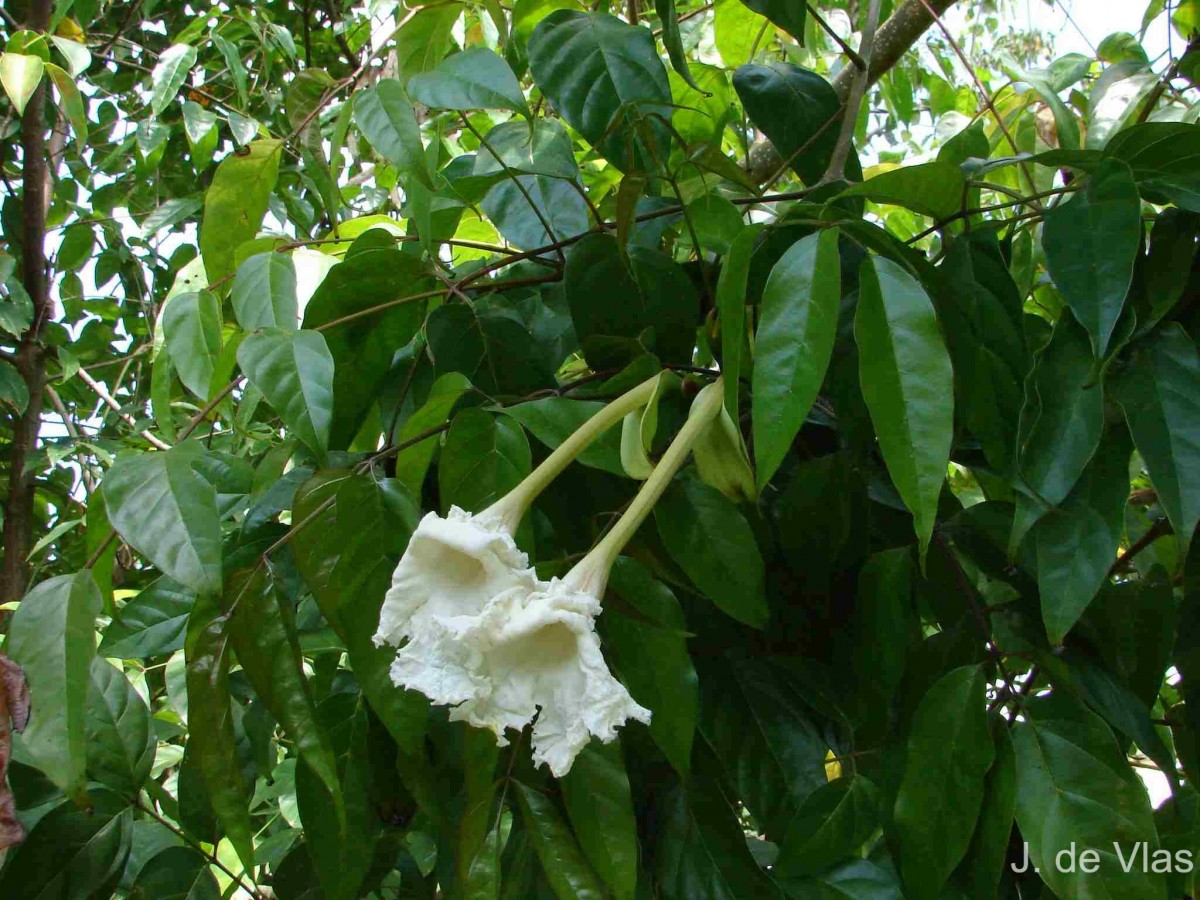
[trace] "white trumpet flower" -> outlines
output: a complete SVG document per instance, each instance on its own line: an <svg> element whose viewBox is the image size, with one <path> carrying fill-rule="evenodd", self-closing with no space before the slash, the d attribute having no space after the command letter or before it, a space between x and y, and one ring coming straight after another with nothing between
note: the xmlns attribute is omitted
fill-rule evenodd
<svg viewBox="0 0 1200 900"><path fill-rule="evenodd" d="M594 737L606 742L615 739L617 727L630 719L649 723L651 712L638 705L607 668L594 627L611 566L721 407L721 384L705 388L697 398L687 422L627 511L599 544L562 579L538 580L512 537L530 503L592 440L652 396L655 378L605 407L567 440L515 490L478 516L454 508L445 519L431 513L422 520L397 568L382 611L376 643L402 644L390 671L394 684L424 693L435 704L452 706L451 718L493 731L503 746L507 728L520 729L535 720L532 743L534 763L545 762L556 777L567 773L580 750Z"/></svg>

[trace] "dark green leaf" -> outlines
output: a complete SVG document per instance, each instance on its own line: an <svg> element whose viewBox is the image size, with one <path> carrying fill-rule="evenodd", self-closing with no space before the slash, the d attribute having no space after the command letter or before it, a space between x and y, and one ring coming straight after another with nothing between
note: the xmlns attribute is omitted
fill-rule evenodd
<svg viewBox="0 0 1200 900"><path fill-rule="evenodd" d="M270 328L247 336L237 349L238 363L249 380L264 396L297 438L323 459L328 444L333 417L335 365L323 334L315 331L292 331Z"/></svg>
<svg viewBox="0 0 1200 900"><path fill-rule="evenodd" d="M1136 346L1129 364L1116 380L1114 391L1123 408L1136 446L1145 463L1161 503L1182 542L1186 545L1200 518L1200 355L1187 333L1177 324L1171 324Z"/></svg>
<svg viewBox="0 0 1200 900"><path fill-rule="evenodd" d="M375 149L402 174L414 177L428 187L434 188L413 106L400 82L385 78L373 86L357 92L354 96L354 119L360 130Z"/></svg>
<svg viewBox="0 0 1200 900"><path fill-rule="evenodd" d="M668 551L700 591L731 617L757 628L765 626L769 614L764 591L764 564L750 526L736 506L718 491L695 478L683 477L672 482L655 509L655 519L659 533Z"/></svg>
<svg viewBox="0 0 1200 900"><path fill-rule="evenodd" d="M753 431L757 479L760 489L767 484L782 462L815 401L831 358L836 335L841 288L841 272L837 229L825 229L795 243L773 267L764 289L755 341L753 380Z"/></svg>
<svg viewBox="0 0 1200 900"><path fill-rule="evenodd" d="M1145 788L1126 762L1109 728L1094 714L1057 693L1052 697L1024 703L1025 720L1012 727L1017 764L1017 819L1032 865L1037 866L1043 880L1059 896L1103 896L1160 900L1165 896L1162 876L1133 863L1126 872L1117 856L1118 847L1127 863L1138 842L1144 842L1151 856L1159 845ZM1097 856L1095 873L1077 865L1070 872L1055 866L1056 855L1074 845L1078 850L1091 849Z"/></svg>
<svg viewBox="0 0 1200 900"><path fill-rule="evenodd" d="M673 68L689 85L697 90L704 90L692 79L680 32L675 0L655 0L655 9L660 21L662 32L662 40Z"/></svg>
<svg viewBox="0 0 1200 900"><path fill-rule="evenodd" d="M460 411L454 419L441 452L438 473L440 494L443 507L458 506L470 512L480 512L515 487L531 470L531 453L523 431L519 425L504 418L499 418L479 408Z"/></svg>
<svg viewBox="0 0 1200 900"><path fill-rule="evenodd" d="M829 83L816 73L784 61L765 65L742 65L734 73L733 84L749 118L768 138L784 160L807 185L816 185L828 167L839 135L841 116L841 102ZM845 174L851 181L861 181L862 175L856 156L852 151L846 165Z"/></svg>
<svg viewBox="0 0 1200 900"><path fill-rule="evenodd" d="M474 159L473 174L497 179L483 198L480 206L502 235L516 246L530 249L543 246L584 232L588 226L588 210L584 198L572 183L578 184L580 177L570 138L559 120L538 118L532 124L515 121L499 124L489 132ZM515 173L515 180L504 173L505 167Z"/></svg>
<svg viewBox="0 0 1200 900"><path fill-rule="evenodd" d="M220 303L213 294L207 291L182 293L173 297L165 304L162 314L162 327L167 349L170 353L172 362L184 385L201 399L208 398L217 361L221 353L221 314Z"/></svg>
<svg viewBox="0 0 1200 900"><path fill-rule="evenodd" d="M953 436L953 372L932 304L919 283L905 270L889 259L866 259L860 271L860 285L854 332L859 352L859 372L862 389L890 476L913 518L923 557L931 537Z"/></svg>
<svg viewBox="0 0 1200 900"><path fill-rule="evenodd" d="M607 893L586 861L579 847L551 801L542 792L517 781L513 786L523 819L550 885L559 900L601 900Z"/></svg>
<svg viewBox="0 0 1200 900"><path fill-rule="evenodd" d="M617 900L632 900L636 892L638 850L636 821L620 742L604 744L594 740L576 756L569 773L559 780L570 823L586 858Z"/></svg>
<svg viewBox="0 0 1200 900"><path fill-rule="evenodd" d="M747 282L751 261L762 226L752 225L744 228L733 241L723 263L717 286L717 306L721 332L721 370L727 374L724 379L726 411L734 422L739 422L739 382L747 365L742 361L746 342L746 306Z"/></svg>
<svg viewBox="0 0 1200 900"><path fill-rule="evenodd" d="M1096 356L1104 356L1123 308L1133 275L1134 262L1139 250L1142 229L1140 216L1141 202L1129 167L1112 160L1106 160L1093 172L1084 189L1047 212L1043 230L1043 246L1049 271L1075 316L1088 332Z"/></svg>
<svg viewBox="0 0 1200 900"><path fill-rule="evenodd" d="M1016 760L1008 727L993 719L993 737L996 751L993 765L987 776L983 802L972 842L963 865L959 870L971 896L992 896L996 893L1006 861L1013 827L1016 799Z"/></svg>
<svg viewBox="0 0 1200 900"><path fill-rule="evenodd" d="M280 328L294 331L298 318L295 266L290 254L269 251L251 256L239 266L231 289L231 299L235 315L243 330L250 331L261 328Z"/></svg>
<svg viewBox="0 0 1200 900"><path fill-rule="evenodd" d="M586 13L560 9L541 20L528 41L529 65L536 83L566 121L605 156L607 160L623 172L658 170L665 161L666 137L662 123L651 118L654 114L669 118L671 95L667 77L649 28L629 25L606 13Z"/></svg>
<svg viewBox="0 0 1200 900"><path fill-rule="evenodd" d="M421 435L444 424L461 397L471 389L471 382L459 372L449 372L435 380L423 406L411 415L394 436L395 444L400 445L415 440ZM400 451L395 458L395 476L414 496L419 495L424 479L437 447L436 438L426 438Z"/></svg>
<svg viewBox="0 0 1200 900"><path fill-rule="evenodd" d="M894 871L866 859L861 859L845 863L816 878L797 881L785 881L782 885L788 897L797 900L904 900L899 881Z"/></svg>
<svg viewBox="0 0 1200 900"><path fill-rule="evenodd" d="M398 480L377 481L367 476L329 470L315 476L298 490L293 509L294 520L310 522L292 538L297 565L326 619L344 642L355 676L372 708L404 751L414 752L421 747L427 704L422 696L399 689L390 681L389 670L395 652L376 647L371 640L378 626L380 609L393 571L419 518L418 508Z"/></svg>
<svg viewBox="0 0 1200 900"><path fill-rule="evenodd" d="M202 450L198 444L180 444L169 451L139 454L130 453L119 456L104 482L108 513L113 526L123 538L178 583L199 593L214 593L220 590L222 550L215 488L193 470L194 462Z"/></svg>
<svg viewBox="0 0 1200 900"><path fill-rule="evenodd" d="M553 385L553 375L544 364L534 340L522 324L502 312L481 311L466 304L446 304L433 311L426 324L426 332L438 375L459 372L466 376L474 386L489 396L524 395Z"/></svg>
<svg viewBox="0 0 1200 900"><path fill-rule="evenodd" d="M805 4L790 2L790 0L741 0L747 7L770 20L774 24L781 28L803 45L805 37L804 29L806 16L806 8Z"/></svg>
<svg viewBox="0 0 1200 900"><path fill-rule="evenodd" d="M576 400L565 397L549 397L508 407L502 411L522 424L533 436L551 450L557 447L605 406L600 402ZM624 477L620 454L620 430L614 428L604 433L576 457L576 462Z"/></svg>
<svg viewBox="0 0 1200 900"><path fill-rule="evenodd" d="M17 416L23 414L28 404L29 398L28 386L16 367L6 361L0 361L0 401L8 405Z"/></svg>
<svg viewBox="0 0 1200 900"><path fill-rule="evenodd" d="M100 655L110 658L129 659L141 659L170 653L183 647L188 617L196 595L164 576L151 583L132 600L119 609L118 614L104 631L99 650Z"/></svg>
<svg viewBox="0 0 1200 900"><path fill-rule="evenodd" d="M33 709L22 737L22 745L43 773L69 796L81 797L86 789L85 773L87 742L85 731L91 667L95 652L95 618L101 611L102 599L89 570L51 578L34 587L23 599L10 623L5 653L23 669L31 693Z"/></svg>
<svg viewBox="0 0 1200 900"><path fill-rule="evenodd" d="M197 599L189 620L185 651L187 663L187 706L189 733L188 751L198 765L209 801L231 844L248 870L254 865L253 840L254 830L249 817L249 794L244 781L236 743L232 702L229 690L229 671L232 659L228 630L229 614L221 612L215 597L204 594Z"/></svg>
<svg viewBox="0 0 1200 900"><path fill-rule="evenodd" d="M431 108L459 110L490 109L508 109L529 116L529 110L519 83L508 64L494 52L484 47L476 47L447 57L431 72L414 75L408 82L408 91L413 99Z"/></svg>
<svg viewBox="0 0 1200 900"><path fill-rule="evenodd" d="M1179 206L1192 212L1200 212L1200 179L1192 162L1200 148L1200 126L1179 122L1143 122L1135 125L1112 137L1105 149L1105 153L1127 164L1143 189L1163 196Z"/></svg>
<svg viewBox="0 0 1200 900"><path fill-rule="evenodd" d="M667 586L653 578L644 565L628 557L620 557L610 572L609 590L627 603L637 615L628 615L612 605L607 606L602 622L607 644L615 656L620 679L636 702L652 711L650 733L670 763L684 776L689 772L692 746L699 707L699 684L686 644L686 623L677 599Z"/></svg>
<svg viewBox="0 0 1200 900"><path fill-rule="evenodd" d="M780 847L779 858L771 871L780 878L818 874L845 858L857 855L862 845L878 827L879 814L877 791L870 781L861 775L837 779L818 789L806 798L788 827Z"/></svg>
<svg viewBox="0 0 1200 900"><path fill-rule="evenodd" d="M129 894L130 900L219 900L221 893L216 879L210 870L207 860L195 850L188 847L177 846L167 848L150 859L142 869Z"/></svg>
<svg viewBox="0 0 1200 900"><path fill-rule="evenodd" d="M105 660L96 658L91 661L90 688L85 716L88 773L91 778L125 798L134 800L149 774L155 757L156 739L151 729L150 712L145 702L121 671Z"/></svg>
<svg viewBox="0 0 1200 900"><path fill-rule="evenodd" d="M995 756L986 713L986 679L981 667L970 666L957 669L938 680L923 697L914 717L906 751L905 774L896 799L894 818L900 853L900 870L906 886L906 896L935 898L967 851L983 801L986 775Z"/></svg>

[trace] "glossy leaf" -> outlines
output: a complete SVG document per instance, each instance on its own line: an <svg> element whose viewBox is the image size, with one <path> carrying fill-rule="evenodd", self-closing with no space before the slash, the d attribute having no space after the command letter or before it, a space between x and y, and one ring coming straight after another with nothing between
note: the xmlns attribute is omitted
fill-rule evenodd
<svg viewBox="0 0 1200 900"><path fill-rule="evenodd" d="M307 330L293 331L271 328L248 335L237 348L238 363L249 380L264 396L296 436L322 459L328 446L333 417L335 362L321 333Z"/></svg>
<svg viewBox="0 0 1200 900"><path fill-rule="evenodd" d="M92 778L126 799L136 798L153 765L157 740L152 731L150 711L145 702L122 672L107 661L95 657L90 668L90 686L85 716L88 774Z"/></svg>
<svg viewBox="0 0 1200 900"><path fill-rule="evenodd" d="M10 622L5 653L23 669L31 693L36 699L21 743L41 771L60 789L75 798L83 797L86 787L85 770L87 755L86 723L91 667L95 652L95 618L101 611L102 599L89 570L72 575L57 576L40 583L24 598Z"/></svg>
<svg viewBox="0 0 1200 900"><path fill-rule="evenodd" d="M700 591L729 616L758 629L766 625L768 612L764 591L764 564L749 524L738 509L718 491L695 478L686 477L673 482L655 508L655 519L659 533L668 551Z"/></svg>
<svg viewBox="0 0 1200 900"><path fill-rule="evenodd" d="M105 480L105 492L110 522L123 538L178 583L199 593L214 593L220 590L222 553L215 487L197 474L193 467L201 449L197 444L181 444L169 451L147 454L131 454L119 457Z"/></svg>
<svg viewBox="0 0 1200 900"><path fill-rule="evenodd" d="M1076 318L1088 332L1096 356L1104 356L1123 308L1133 275L1134 261L1139 251L1142 228L1140 214L1141 202L1129 167L1115 161L1104 161L1093 173L1083 190L1051 209L1046 216L1042 237L1048 270Z"/></svg>
<svg viewBox="0 0 1200 900"><path fill-rule="evenodd" d="M529 116L529 110L519 83L508 64L498 55L486 48L474 48L449 56L431 72L414 75L408 82L408 92L413 99L429 107L456 110L491 109L508 109Z"/></svg>
<svg viewBox="0 0 1200 900"><path fill-rule="evenodd" d="M758 487L768 483L784 458L817 397L834 348L841 291L841 274L837 229L825 229L795 243L774 266L764 288L758 328L756 333L753 378L753 430Z"/></svg>
<svg viewBox="0 0 1200 900"><path fill-rule="evenodd" d="M865 262L860 272L860 285L854 332L859 352L859 373L862 390L889 474L913 517L923 557L931 538L953 433L953 372L932 304L919 282L892 260L878 258Z"/></svg>
<svg viewBox="0 0 1200 900"><path fill-rule="evenodd" d="M458 506L470 512L480 512L516 486L531 469L530 449L522 429L515 423L476 408L460 411L454 418L443 449L438 469L439 488L443 507Z"/></svg>
<svg viewBox="0 0 1200 900"><path fill-rule="evenodd" d="M229 672L232 661L229 631L229 614L221 611L214 597L205 595L198 598L190 617L185 647L188 726L189 730L188 753L193 754L202 776L207 796L228 840L247 869L254 865L253 830L249 813L250 797L244 782L236 744L232 699L229 692Z"/></svg>
<svg viewBox="0 0 1200 900"><path fill-rule="evenodd" d="M238 322L245 331L266 328L296 329L298 318L295 265L290 254L269 251L251 256L238 267L231 291L231 300Z"/></svg>
<svg viewBox="0 0 1200 900"><path fill-rule="evenodd" d="M504 413L519 422L540 442L550 449L556 448L588 420L602 409L604 404L592 401L575 400L564 397L549 397L530 401L505 408ZM621 476L625 475L621 460L620 431L614 427L599 437L576 457L576 462Z"/></svg>
<svg viewBox="0 0 1200 900"><path fill-rule="evenodd" d="M357 92L354 99L354 120L360 130L375 149L399 171L417 179L428 187L434 187L427 165L424 147L411 102L400 83L391 79L384 79L374 86Z"/></svg>
<svg viewBox="0 0 1200 900"><path fill-rule="evenodd" d="M160 54L151 74L152 90L150 103L151 111L155 116L160 115L173 100L184 83L198 59L197 48L184 44L173 44Z"/></svg>
<svg viewBox="0 0 1200 900"><path fill-rule="evenodd" d="M578 845L550 800L535 788L518 782L513 785L522 817L550 885L559 900L598 900L607 894L586 861Z"/></svg>
<svg viewBox="0 0 1200 900"><path fill-rule="evenodd" d="M430 315L426 325L426 331L439 375L459 372L466 376L473 385L488 396L522 395L548 387L553 383L552 374L545 366L528 331L512 318L499 312L480 311L465 304L442 305Z"/></svg>
<svg viewBox="0 0 1200 900"><path fill-rule="evenodd" d="M615 166L624 172L657 168L656 161L664 158L666 141L663 126L649 118L655 114L668 116L671 95L666 73L649 29L627 24L608 14L557 10L542 20L533 31L528 44L530 67L537 84L569 124L578 131ZM630 137L635 130L641 133L637 138Z"/></svg>
<svg viewBox="0 0 1200 900"><path fill-rule="evenodd" d="M164 576L157 579L121 608L111 624L105 629L98 652L107 658L136 659L168 654L183 647L187 618L195 599L195 594Z"/></svg>
<svg viewBox="0 0 1200 900"><path fill-rule="evenodd" d="M1197 431L1200 413L1200 355L1188 335L1177 325L1168 325L1135 349L1128 366L1115 381L1114 392L1122 407L1137 449L1144 461L1161 503L1185 545L1200 519L1200 435Z"/></svg>
<svg viewBox="0 0 1200 900"><path fill-rule="evenodd" d="M730 375L725 380L725 408L734 422L739 420L739 380L746 365L742 358L746 339L746 324L747 282L751 260L761 231L760 226L750 226L743 229L733 241L725 258L717 284L717 306L721 331L721 368Z"/></svg>
<svg viewBox="0 0 1200 900"><path fill-rule="evenodd" d="M174 297L163 308L162 325L166 343L175 370L186 387L203 400L208 398L217 362L221 352L221 315L219 302L213 294L207 291L183 293Z"/></svg>
<svg viewBox="0 0 1200 900"><path fill-rule="evenodd" d="M594 739L576 758L569 773L560 782L569 820L587 860L617 900L626 900L635 896L637 877L637 826L620 743L603 744Z"/></svg>
<svg viewBox="0 0 1200 900"><path fill-rule="evenodd" d="M459 400L471 390L470 380L458 372L450 372L437 379L431 387L424 405L407 419L395 436L396 445L401 445L414 441L418 441L400 451L395 458L395 476L412 495L419 495L426 474L437 448L436 440L429 438L418 440L421 435L446 423Z"/></svg>
<svg viewBox="0 0 1200 900"><path fill-rule="evenodd" d="M219 900L221 893L216 879L210 870L207 860L194 849L179 846L166 848L148 861L142 868L129 894L130 900Z"/></svg>
<svg viewBox="0 0 1200 900"><path fill-rule="evenodd" d="M782 878L818 874L836 862L856 855L863 844L877 828L879 817L877 792L873 784L863 776L835 780L816 790L806 798L788 827L781 844L779 858L772 870L775 875Z"/></svg>

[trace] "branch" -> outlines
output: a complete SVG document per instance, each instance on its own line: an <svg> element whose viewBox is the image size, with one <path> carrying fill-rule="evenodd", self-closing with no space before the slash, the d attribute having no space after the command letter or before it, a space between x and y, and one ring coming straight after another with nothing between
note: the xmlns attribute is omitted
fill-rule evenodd
<svg viewBox="0 0 1200 900"><path fill-rule="evenodd" d="M124 411L124 407L111 394L104 385L96 380L81 367L76 374L100 399L103 403L115 411L120 419L129 425L136 428L136 421L131 415ZM152 445L158 449L163 450L170 449L170 445L164 442L148 431L139 429L139 434Z"/></svg>
<svg viewBox="0 0 1200 900"><path fill-rule="evenodd" d="M850 89L845 99L845 108L838 138L828 166L820 183L824 183L841 179L843 175L847 156L857 123L858 113L868 86L870 67L873 56L873 48L880 12L881 0L870 0L867 16L861 39L859 54L866 63L865 67L856 67Z"/></svg>
<svg viewBox="0 0 1200 900"><path fill-rule="evenodd" d="M46 79L44 77L26 106L21 125L22 172L22 281L34 308L30 326L18 343L16 367L26 385L29 397L26 410L14 419L9 460L9 490L4 512L3 534L4 556L0 577L0 602L14 602L22 597L29 575L27 557L31 543L36 473L28 466L38 438L45 380L45 357L39 338L41 327L51 313L45 245L46 219L50 196L50 173L45 136ZM52 0L33 0L29 6L28 28L39 33L48 30L53 4Z"/></svg>
<svg viewBox="0 0 1200 900"><path fill-rule="evenodd" d="M906 53L933 23L934 17L921 0L906 0L879 28L876 35L869 65L866 87L873 85ZM832 84L839 97L845 100L849 96L857 71L856 66L845 66L834 79ZM953 4L955 0L930 0L930 6L937 15L943 13Z"/></svg>

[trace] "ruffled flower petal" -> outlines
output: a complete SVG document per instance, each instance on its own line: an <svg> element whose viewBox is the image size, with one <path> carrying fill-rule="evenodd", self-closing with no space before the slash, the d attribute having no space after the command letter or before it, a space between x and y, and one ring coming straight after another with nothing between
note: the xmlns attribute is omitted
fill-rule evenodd
<svg viewBox="0 0 1200 900"><path fill-rule="evenodd" d="M602 655L593 622L601 607L598 598L572 589L555 579L533 591L510 589L493 596L474 619L462 615L422 618L423 628L399 651L391 672L394 683L421 692L438 704L454 705L450 718L493 731L502 745L506 728L521 729L536 718L533 733L533 761L547 764L554 775L563 776L593 736L609 742L616 737L616 728L631 718L648 724L651 713L634 702L623 685L613 677Z"/></svg>
<svg viewBox="0 0 1200 900"><path fill-rule="evenodd" d="M427 633L431 621L477 617L491 598L515 588L529 593L537 587L537 580L525 553L519 550L510 534L494 523L472 515L457 507L453 507L445 518L429 512L419 523L394 574L382 607L379 627L374 639L376 645L399 645L406 639L414 640Z"/></svg>

